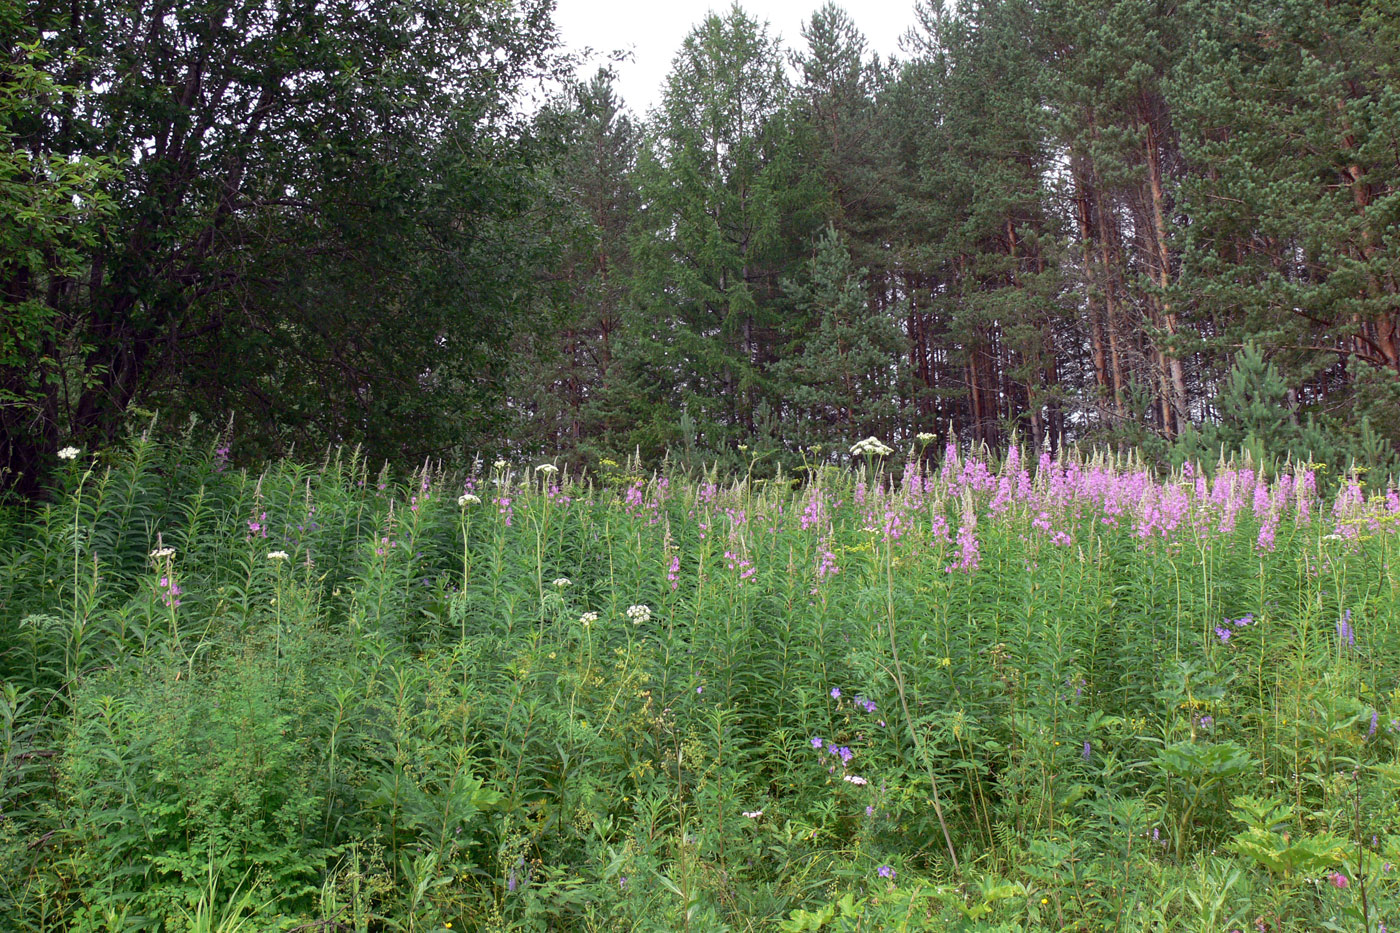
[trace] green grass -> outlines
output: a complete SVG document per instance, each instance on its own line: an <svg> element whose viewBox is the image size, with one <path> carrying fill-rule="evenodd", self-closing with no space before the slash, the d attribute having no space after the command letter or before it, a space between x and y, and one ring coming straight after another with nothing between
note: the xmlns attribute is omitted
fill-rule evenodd
<svg viewBox="0 0 1400 933"><path fill-rule="evenodd" d="M512 465L425 469L397 479L337 450L317 464L274 463L259 475L227 468L214 452L138 438L128 448L74 461L51 500L9 527L0 560L0 928L29 931L962 930L1366 931L1400 920L1400 618L1400 495L1344 477L1339 498L1313 496L1303 468L1260 479L1251 465L1159 479L1108 455L1027 465L948 453L908 467L896 456L810 470L801 480L640 475L615 463L584 479Z"/></svg>

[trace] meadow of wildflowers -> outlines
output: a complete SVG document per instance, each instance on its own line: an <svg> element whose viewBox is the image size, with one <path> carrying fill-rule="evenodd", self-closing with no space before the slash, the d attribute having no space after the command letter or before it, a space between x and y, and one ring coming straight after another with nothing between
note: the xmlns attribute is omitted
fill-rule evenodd
<svg viewBox="0 0 1400 933"><path fill-rule="evenodd" d="M1366 931L1400 928L1400 493L1386 480L1243 462L1156 476L1129 456L940 450L921 437L922 452L906 457L874 438L854 443L848 462L763 479L645 472L614 463L583 476L549 463L428 464L406 475L371 469L350 450L253 472L231 468L228 443L207 451L140 438L121 451L66 454L62 485L45 505L0 527L0 928L31 931L232 930L1015 930Z"/></svg>

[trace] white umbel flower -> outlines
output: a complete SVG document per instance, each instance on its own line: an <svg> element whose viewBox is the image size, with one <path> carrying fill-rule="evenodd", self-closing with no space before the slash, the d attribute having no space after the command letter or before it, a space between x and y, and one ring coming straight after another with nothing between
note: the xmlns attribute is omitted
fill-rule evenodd
<svg viewBox="0 0 1400 933"><path fill-rule="evenodd" d="M162 559L173 558L176 552L173 547L163 546L152 551L150 555L153 559L160 560Z"/></svg>
<svg viewBox="0 0 1400 933"><path fill-rule="evenodd" d="M481 498L471 493L466 493L457 499L459 506L464 508L470 505L480 504Z"/></svg>
<svg viewBox="0 0 1400 933"><path fill-rule="evenodd" d="M933 433L923 432L917 433L915 439L921 444L928 444L935 440L935 436Z"/></svg>
<svg viewBox="0 0 1400 933"><path fill-rule="evenodd" d="M761 809L758 810L750 811L744 811L742 815L749 819L757 819L762 817L764 811Z"/></svg>
<svg viewBox="0 0 1400 933"><path fill-rule="evenodd" d="M558 472L558 467L551 463L544 463L535 467L536 472L548 475L554 474Z"/></svg>
<svg viewBox="0 0 1400 933"><path fill-rule="evenodd" d="M573 583L569 578L563 577L557 577L552 582L554 587L562 589L569 586Z"/></svg>
<svg viewBox="0 0 1400 933"><path fill-rule="evenodd" d="M853 444L850 450L852 455L865 455L886 456L894 451L878 439L872 436Z"/></svg>
<svg viewBox="0 0 1400 933"><path fill-rule="evenodd" d="M844 780L854 785L861 786L868 785L868 780L867 779L858 775L844 775Z"/></svg>
<svg viewBox="0 0 1400 933"><path fill-rule="evenodd" d="M599 615L596 611L590 611L582 614L579 619L580 624L586 628L591 626L594 622L598 621Z"/></svg>
<svg viewBox="0 0 1400 933"><path fill-rule="evenodd" d="M56 452L59 459L67 461L76 459L81 452L78 447L68 446Z"/></svg>
<svg viewBox="0 0 1400 933"><path fill-rule="evenodd" d="M284 561L289 559L289 556L287 552L281 550L278 550L267 553L267 559L274 561Z"/></svg>
<svg viewBox="0 0 1400 933"><path fill-rule="evenodd" d="M627 616L632 622L635 625L643 624L650 621L652 613L649 606L642 604L630 606L626 611Z"/></svg>

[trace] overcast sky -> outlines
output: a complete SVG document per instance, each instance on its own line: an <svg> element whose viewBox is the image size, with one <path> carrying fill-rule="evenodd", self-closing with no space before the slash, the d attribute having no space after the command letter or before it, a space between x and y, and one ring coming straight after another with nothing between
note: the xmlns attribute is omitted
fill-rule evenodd
<svg viewBox="0 0 1400 933"><path fill-rule="evenodd" d="M727 0L557 0L555 20L563 43L573 50L590 47L601 53L621 48L633 52L633 60L618 64L618 88L627 106L640 116L659 103L672 60L687 33L713 9L722 13L730 8ZM914 23L914 0L848 0L841 4L864 34L871 49L883 56L898 53L898 40ZM802 46L801 27L823 0L747 0L740 4L751 17L768 23L769 33L780 36L786 49ZM586 74L596 70L597 63Z"/></svg>

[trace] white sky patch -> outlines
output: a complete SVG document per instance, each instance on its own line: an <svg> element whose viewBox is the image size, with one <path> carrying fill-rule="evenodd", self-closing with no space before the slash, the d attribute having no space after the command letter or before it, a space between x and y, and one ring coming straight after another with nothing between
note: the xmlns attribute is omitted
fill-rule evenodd
<svg viewBox="0 0 1400 933"><path fill-rule="evenodd" d="M583 69L582 77L591 76L610 51L619 50L632 52L631 59L617 64L618 90L628 108L640 117L659 104L672 61L687 33L712 10L724 14L731 4L704 0L557 0L555 19L563 45L572 51L591 48L601 56ZM841 4L866 37L868 48L882 57L899 54L899 38L915 24L914 0L862 0ZM821 4L821 0L748 0L740 5L751 18L767 22L770 35L778 36L787 50L805 47L800 28Z"/></svg>

